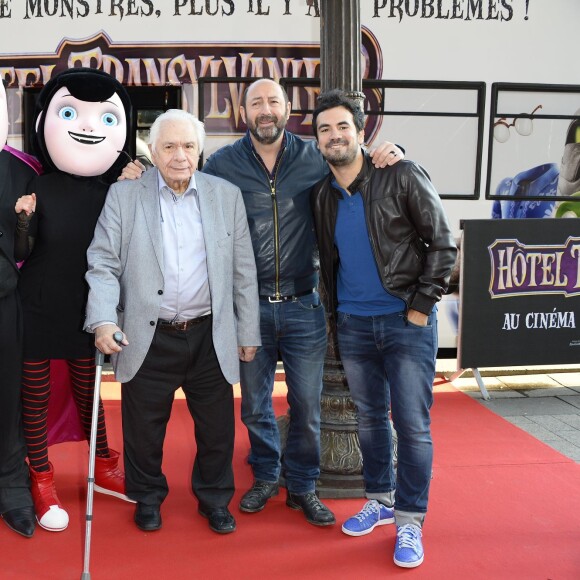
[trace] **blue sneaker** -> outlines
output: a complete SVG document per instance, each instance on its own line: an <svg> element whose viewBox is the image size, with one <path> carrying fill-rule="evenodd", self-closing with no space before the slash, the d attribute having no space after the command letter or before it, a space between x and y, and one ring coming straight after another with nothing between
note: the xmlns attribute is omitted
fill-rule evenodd
<svg viewBox="0 0 580 580"><path fill-rule="evenodd" d="M346 534L352 536L360 536L368 534L373 531L376 526L394 523L394 510L373 499L374 500L367 501L360 512L347 520L342 527L342 531Z"/></svg>
<svg viewBox="0 0 580 580"><path fill-rule="evenodd" d="M421 528L414 524L406 524L397 528L397 535L394 553L394 563L400 567L409 568L413 568L419 566L424 561L424 555L422 543L422 535Z"/></svg>

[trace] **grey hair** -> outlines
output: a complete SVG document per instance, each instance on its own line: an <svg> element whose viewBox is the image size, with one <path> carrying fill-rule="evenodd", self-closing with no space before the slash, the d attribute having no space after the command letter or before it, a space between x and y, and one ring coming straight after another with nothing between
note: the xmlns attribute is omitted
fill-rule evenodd
<svg viewBox="0 0 580 580"><path fill-rule="evenodd" d="M161 124L167 121L187 121L191 124L196 134L198 148L200 153L203 151L205 139L204 123L192 114L186 111L179 109L168 109L156 118L153 124L151 125L149 135L149 143L154 151L155 151Z"/></svg>

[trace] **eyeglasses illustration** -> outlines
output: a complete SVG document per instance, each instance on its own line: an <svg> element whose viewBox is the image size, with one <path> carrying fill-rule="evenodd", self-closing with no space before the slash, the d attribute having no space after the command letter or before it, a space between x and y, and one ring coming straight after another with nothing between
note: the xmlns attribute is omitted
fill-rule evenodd
<svg viewBox="0 0 580 580"><path fill-rule="evenodd" d="M512 119L512 123L508 123L508 119L504 117L497 120L494 124L494 129L493 134L495 140L501 143L507 142L510 136L510 127L514 127L517 133L522 136L528 136L532 134L533 130L533 116L539 109L543 109L541 103L529 114L522 114Z"/></svg>

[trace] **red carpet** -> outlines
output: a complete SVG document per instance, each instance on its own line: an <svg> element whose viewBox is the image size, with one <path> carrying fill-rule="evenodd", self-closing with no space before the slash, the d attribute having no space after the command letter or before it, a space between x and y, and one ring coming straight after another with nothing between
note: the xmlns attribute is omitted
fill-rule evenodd
<svg viewBox="0 0 580 580"><path fill-rule="evenodd" d="M163 530L153 533L143 533L134 526L132 505L96 493L94 507L93 541L90 570L92 580L140 579L145 580L300 578L366 579L400 575L422 579L577 580L580 576L580 466L503 420L462 393L443 388L449 392L437 392L432 416L436 455L429 514L424 533L425 563L413 571L397 568L392 561L394 526L382 526L366 537L354 538L342 535L339 524L331 528L317 528L306 523L303 515L284 506L285 490L259 514L241 514L236 508L241 493L251 484L251 473L244 460L248 447L246 432L240 423L236 444L235 468L238 491L231 506L238 524L236 533L223 537L211 532L196 511L196 504L188 485L193 458L192 425L184 401L177 401L169 427L164 464L170 487L170 494L162 508ZM66 532L52 534L38 528L33 539L22 539L0 523L0 579L80 579L82 570L87 449L83 443L64 443L51 448L51 459L55 467L58 492L72 519ZM106 402L110 442L113 448L121 449L119 401ZM326 500L340 523L361 508L363 500ZM277 415L287 408L283 397L276 397Z"/></svg>

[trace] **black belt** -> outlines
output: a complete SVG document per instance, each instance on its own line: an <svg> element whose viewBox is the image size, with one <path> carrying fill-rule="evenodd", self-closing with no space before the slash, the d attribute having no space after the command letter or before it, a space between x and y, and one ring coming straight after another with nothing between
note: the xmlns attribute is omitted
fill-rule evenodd
<svg viewBox="0 0 580 580"><path fill-rule="evenodd" d="M211 317L211 313L209 313L190 320L184 321L171 321L160 319L157 320L157 326L161 329L165 330L180 331L186 331L193 326L198 324Z"/></svg>
<svg viewBox="0 0 580 580"><path fill-rule="evenodd" d="M314 293L316 289L310 287L310 289L299 292L293 295L283 296L271 296L261 295L258 297L262 300L267 300L271 303L283 302L292 301L300 297L308 295Z"/></svg>

